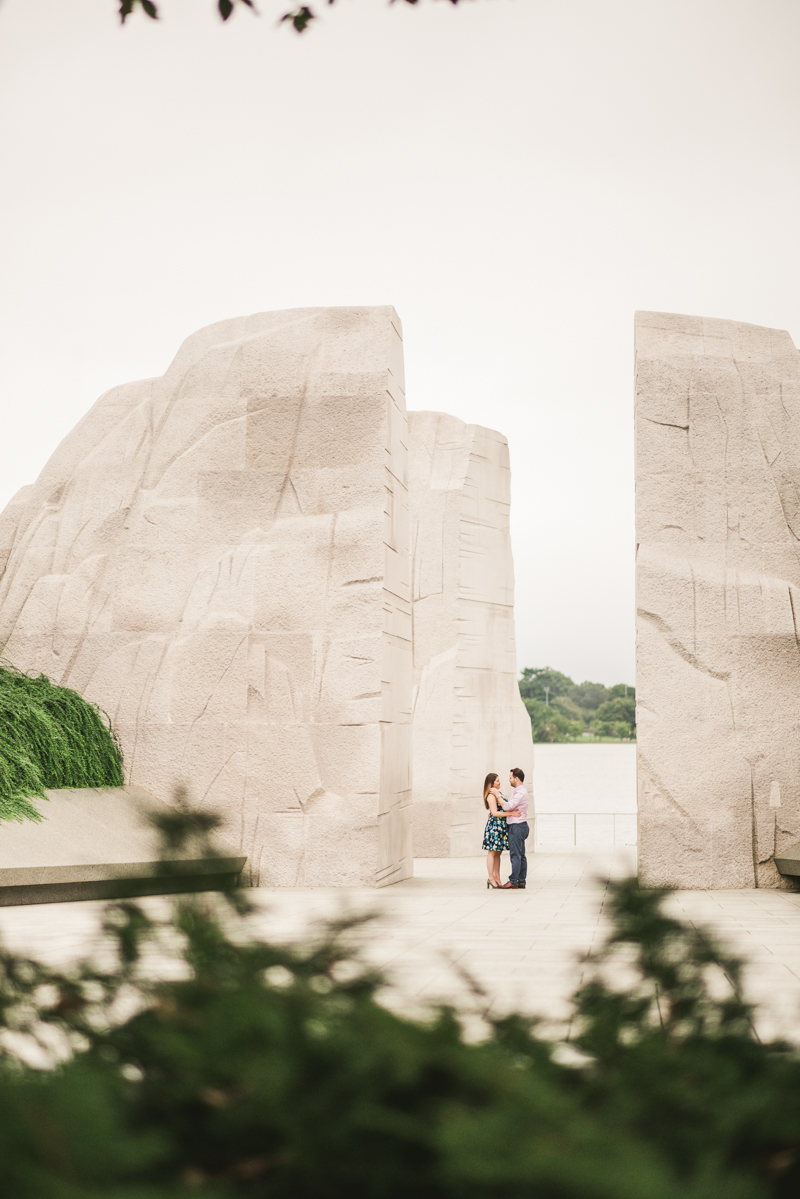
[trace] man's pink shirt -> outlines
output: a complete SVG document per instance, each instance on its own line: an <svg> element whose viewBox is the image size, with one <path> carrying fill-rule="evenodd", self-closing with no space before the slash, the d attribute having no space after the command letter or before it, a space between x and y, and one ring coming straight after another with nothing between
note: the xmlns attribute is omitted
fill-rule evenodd
<svg viewBox="0 0 800 1199"><path fill-rule="evenodd" d="M507 817L507 824L514 824L526 822L528 817L528 809L529 797L525 785L521 784L514 789L510 798L502 803L504 810L509 811L516 809L520 811L520 817Z"/></svg>

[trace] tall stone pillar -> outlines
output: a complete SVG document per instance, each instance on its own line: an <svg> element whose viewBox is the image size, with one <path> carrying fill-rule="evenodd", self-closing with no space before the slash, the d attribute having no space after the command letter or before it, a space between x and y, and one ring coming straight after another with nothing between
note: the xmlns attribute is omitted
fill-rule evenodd
<svg viewBox="0 0 800 1199"><path fill-rule="evenodd" d="M532 795L533 750L530 719L518 692L514 625L514 573L509 531L510 475L508 444L502 434L439 413L409 412L410 492L412 518L414 698L414 797L413 812L415 856L452 857L479 855L486 816L481 797L484 775L496 770L505 789L510 767L522 766Z"/></svg>
<svg viewBox="0 0 800 1199"><path fill-rule="evenodd" d="M676 885L687 888L733 888L783 885L773 858L800 836L800 356L787 332L733 322L672 314L638 313L636 321L637 667L639 835L640 880L644 886Z"/></svg>
<svg viewBox="0 0 800 1199"><path fill-rule="evenodd" d="M385 885L411 874L411 636L407 442L401 325L393 308L295 309L224 321L190 336L163 377L119 387L104 395L58 448L36 483L15 497L0 526L0 651L17 667L74 688L108 712L123 742L128 780L167 800L176 784L186 782L194 802L223 814L226 834L247 853L254 884L293 886Z"/></svg>

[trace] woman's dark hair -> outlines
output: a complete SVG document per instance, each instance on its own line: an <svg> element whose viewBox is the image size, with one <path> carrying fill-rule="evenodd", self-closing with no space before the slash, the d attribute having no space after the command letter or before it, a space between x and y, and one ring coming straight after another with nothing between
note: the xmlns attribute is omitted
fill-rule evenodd
<svg viewBox="0 0 800 1199"><path fill-rule="evenodd" d="M487 799L489 791L499 779L499 776L495 773L491 773L486 776L484 784L483 795L483 801L486 809L489 810L489 805Z"/></svg>

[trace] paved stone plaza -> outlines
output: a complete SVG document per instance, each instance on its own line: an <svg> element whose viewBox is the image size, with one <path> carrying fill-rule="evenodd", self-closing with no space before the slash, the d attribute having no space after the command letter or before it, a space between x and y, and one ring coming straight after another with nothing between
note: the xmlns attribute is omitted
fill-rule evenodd
<svg viewBox="0 0 800 1199"><path fill-rule="evenodd" d="M458 970L465 970L485 990L495 1011L517 1007L543 1017L562 1033L569 1014L569 997L581 977L580 957L600 943L604 933L602 877L625 875L635 868L634 849L538 852L530 858L529 886L525 892L486 891L483 859L417 859L414 878L382 890L259 890L252 892L258 910L252 921L261 933L286 941L302 935L319 921L345 913L377 911L381 917L363 933L364 949L370 960L387 972L393 985L387 1001L408 1011L418 1011L436 1000L465 998L469 991ZM789 1035L800 1042L800 894L755 889L732 891L683 891L669 901L675 914L714 930L731 948L748 958L747 994L761 1005L758 1027L761 1036ZM63 964L96 941L101 903L87 902L12 908L0 910L0 929L7 945ZM157 907L165 901L152 898L143 902Z"/></svg>

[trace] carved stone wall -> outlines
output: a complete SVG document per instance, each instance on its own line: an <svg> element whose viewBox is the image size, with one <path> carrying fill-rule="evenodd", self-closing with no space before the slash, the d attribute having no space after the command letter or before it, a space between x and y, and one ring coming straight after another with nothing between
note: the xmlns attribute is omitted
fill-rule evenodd
<svg viewBox="0 0 800 1199"><path fill-rule="evenodd" d="M800 354L787 332L733 322L672 314L639 313L636 324L637 640L638 764L640 881L647 887L669 884L690 888L733 888L784 885L773 857L800 837Z"/></svg>
<svg viewBox="0 0 800 1199"><path fill-rule="evenodd" d="M483 778L491 771L499 772L504 789L510 767L522 766L532 795L533 750L530 719L518 693L514 628L514 573L509 531L510 477L508 444L501 434L440 413L409 412L409 490L412 518L412 559L414 702L413 826L415 855L423 858L479 855L486 816L482 801Z"/></svg>
<svg viewBox="0 0 800 1199"><path fill-rule="evenodd" d="M400 321L392 308L341 308L264 313L211 326L187 339L164 377L117 387L102 397L60 446L34 485L16 496L0 523L0 650L18 667L75 688L108 711L123 741L128 781L168 800L174 785L187 779L195 802L223 812L226 835L249 855L252 882L275 885L385 885L411 874L411 635L407 488L407 434Z"/></svg>

